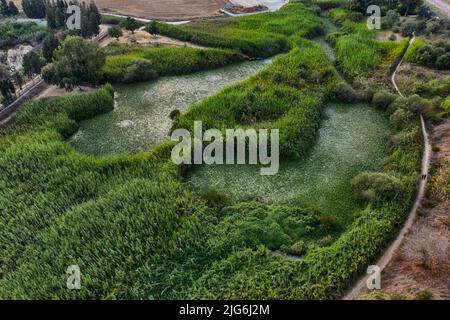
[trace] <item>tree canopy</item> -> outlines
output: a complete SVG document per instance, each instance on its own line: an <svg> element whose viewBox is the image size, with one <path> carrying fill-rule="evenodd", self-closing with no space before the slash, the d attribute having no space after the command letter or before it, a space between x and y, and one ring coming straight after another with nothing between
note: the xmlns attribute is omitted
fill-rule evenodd
<svg viewBox="0 0 450 320"><path fill-rule="evenodd" d="M78 36L68 36L65 40L54 53L54 63L46 67L43 72L44 79L48 82L70 90L75 86L85 83L96 84L99 71L105 60L103 53L99 50L99 46L95 43L84 39Z"/></svg>

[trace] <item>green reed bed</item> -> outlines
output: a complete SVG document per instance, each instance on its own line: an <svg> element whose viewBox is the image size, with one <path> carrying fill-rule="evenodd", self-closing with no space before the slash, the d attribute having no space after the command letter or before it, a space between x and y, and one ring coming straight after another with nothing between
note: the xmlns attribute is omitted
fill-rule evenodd
<svg viewBox="0 0 450 320"><path fill-rule="evenodd" d="M353 21L349 16L347 11L343 9L333 9L329 11L330 20L340 26L340 31L328 35L327 39L335 49L339 69L346 76L351 79L359 77L368 77L380 71L385 72L392 63L403 51L408 42L407 38L400 42L384 42L376 40L376 30L369 30L365 21Z"/></svg>
<svg viewBox="0 0 450 320"><path fill-rule="evenodd" d="M241 17L233 19L223 19L201 20L197 21L181 26L176 26L155 22L150 23L146 28L148 32L161 34L206 46L224 48L229 48L237 50L251 57L267 57L272 56L278 53L285 52L291 47L289 37L305 37L310 38L323 33L323 25L321 20L318 16L308 9L301 2L291 2L286 5L276 12Z"/></svg>
<svg viewBox="0 0 450 320"><path fill-rule="evenodd" d="M110 87L92 93L29 103L19 109L16 121L0 134L0 298L95 299L131 298L138 299L176 298L311 299L336 298L367 265L373 262L396 232L406 213L414 193L421 153L420 132L416 100L398 99L388 107L387 113L396 131L386 138L388 154L383 169L376 165L350 181L361 209L352 214L353 220L343 231L337 211L303 207L307 202L277 204L258 201L235 202L222 194L211 192L200 197L181 184L180 169L169 160L172 143L160 145L148 152L99 159L78 154L60 139L76 132L78 121L112 109L113 103ZM298 32L277 22L297 16L311 22L311 31L321 26L320 18L297 2L292 2L277 13L230 20L237 30L235 39L200 32L186 31L191 42L193 35L225 48L232 48L258 56L287 50L286 43L295 49L279 58L267 69L241 84L230 87L198 104L177 119L176 126L190 128L194 120L203 120L206 127L230 128L235 127L280 128L283 159L305 156L315 144L321 111L331 91L340 80L317 43L299 38L309 34L300 22ZM67 266L80 265L82 276L82 290L66 290ZM262 38L247 41L241 38L250 28L262 30Z"/></svg>

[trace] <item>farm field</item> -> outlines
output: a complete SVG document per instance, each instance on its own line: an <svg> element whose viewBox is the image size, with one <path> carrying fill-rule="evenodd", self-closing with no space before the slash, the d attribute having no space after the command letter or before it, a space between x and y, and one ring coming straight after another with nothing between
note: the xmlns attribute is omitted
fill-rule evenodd
<svg viewBox="0 0 450 320"><path fill-rule="evenodd" d="M223 7L227 2L227 0L129 0L125 1L117 0L95 0L96 3L100 9L108 12L134 16L142 18L153 19L181 20L200 17L219 15L219 9Z"/></svg>
<svg viewBox="0 0 450 320"><path fill-rule="evenodd" d="M209 16L178 25L159 21L144 22L122 17L102 18L93 4L82 9L89 20L80 30L48 29L43 42L35 45L23 69L13 73L1 68L0 88L6 101L15 101L14 85L19 86L21 73L41 76L48 89L22 105L0 127L0 299L77 300L339 300L359 284L355 281L382 256L391 241L403 237L402 225L419 208L419 214L434 211L442 223L426 230L444 233L449 223L443 212L448 204L448 118L450 111L448 78L449 44L437 39L446 22L424 17L428 12L422 7L419 15L402 21L397 11L383 17L383 30L368 30L359 1L321 0L291 1L275 11L234 17L214 16L225 1L206 0L134 1L97 0L98 8L116 13L165 20L181 20ZM263 158L254 164L240 163L239 151L251 152L253 147L270 154L280 166L273 175L263 175ZM198 163L197 155L210 147L210 159L234 151L226 163ZM46 15L56 24L59 9L47 3ZM77 289L70 286L69 268L79 269ZM252 141L251 131L271 133L264 147L263 135ZM362 296L369 299L386 298L385 290ZM197 136L197 123L210 133L213 137ZM390 274L388 294L395 295L392 285L398 275ZM434 162L428 172L428 150L432 149ZM95 36L102 19L103 41ZM427 139L427 129L432 129L433 149ZM244 135L242 145L227 145ZM223 139L230 131L239 132L235 137ZM410 8L395 4L397 10L407 12ZM420 230L416 228L411 237L420 239ZM409 298L430 296L425 291ZM181 155L186 162L175 161ZM237 159L239 164L227 164Z"/></svg>

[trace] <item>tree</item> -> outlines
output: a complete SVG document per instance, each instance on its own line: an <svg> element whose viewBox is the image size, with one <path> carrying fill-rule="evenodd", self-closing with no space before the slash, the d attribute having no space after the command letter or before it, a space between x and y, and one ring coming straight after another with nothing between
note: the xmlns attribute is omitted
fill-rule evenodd
<svg viewBox="0 0 450 320"><path fill-rule="evenodd" d="M11 80L11 73L9 68L5 65L0 64L0 92L3 97L5 102L7 103L11 101L12 101L13 94L15 93L15 89L13 84Z"/></svg>
<svg viewBox="0 0 450 320"><path fill-rule="evenodd" d="M17 71L13 74L12 78L14 82L20 89L21 90L24 83L24 79L23 75L21 71Z"/></svg>
<svg viewBox="0 0 450 320"><path fill-rule="evenodd" d="M401 0L400 3L399 8L398 8L400 13L404 15L408 15L412 14L417 11L418 8L423 4L423 0Z"/></svg>
<svg viewBox="0 0 450 320"><path fill-rule="evenodd" d="M433 13L431 9L426 5L421 5L418 9L418 16L423 19L431 19L433 17Z"/></svg>
<svg viewBox="0 0 450 320"><path fill-rule="evenodd" d="M62 44L54 51L54 63L44 68L43 74L45 81L70 90L75 86L84 83L96 84L100 69L104 63L105 58L98 45L90 41L84 39L78 36L68 36Z"/></svg>
<svg viewBox="0 0 450 320"><path fill-rule="evenodd" d="M19 10L18 9L14 3L15 2L10 1L8 5L9 14L10 16L14 16L18 14L19 14Z"/></svg>
<svg viewBox="0 0 450 320"><path fill-rule="evenodd" d="M133 18L127 17L126 21L123 24L123 25L127 31L128 30L132 32L133 35L135 30L141 25Z"/></svg>
<svg viewBox="0 0 450 320"><path fill-rule="evenodd" d="M9 16L9 8L7 3L6 0L0 0L0 14L4 16Z"/></svg>
<svg viewBox="0 0 450 320"><path fill-rule="evenodd" d="M48 33L43 42L42 53L43 56L47 62L51 62L53 58L53 54L55 50L59 45L59 41L58 40L54 34L50 32L51 33Z"/></svg>
<svg viewBox="0 0 450 320"><path fill-rule="evenodd" d="M46 17L46 5L44 0L22 0L22 7L25 14L30 18L42 19Z"/></svg>
<svg viewBox="0 0 450 320"><path fill-rule="evenodd" d="M400 14L395 10L389 10L386 15L386 26L390 28L397 24L400 20Z"/></svg>
<svg viewBox="0 0 450 320"><path fill-rule="evenodd" d="M24 55L23 60L23 65L24 71L26 75L31 76L35 74L39 74L41 71L42 66L41 61L39 56L36 52L32 51L31 51Z"/></svg>
<svg viewBox="0 0 450 320"><path fill-rule="evenodd" d="M108 29L108 35L111 37L117 38L116 39L118 42L119 38L120 37L123 35L121 28L117 26L113 26L109 28Z"/></svg>

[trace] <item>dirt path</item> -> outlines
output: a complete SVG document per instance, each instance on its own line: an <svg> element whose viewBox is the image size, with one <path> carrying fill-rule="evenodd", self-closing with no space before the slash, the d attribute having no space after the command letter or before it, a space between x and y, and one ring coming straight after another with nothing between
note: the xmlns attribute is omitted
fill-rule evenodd
<svg viewBox="0 0 450 320"><path fill-rule="evenodd" d="M424 151L422 159L421 169L422 175L426 175L426 179L421 179L417 195L412 208L409 213L407 220L396 238L391 244L380 259L375 264L380 268L380 272L383 271L392 259L395 253L402 243L406 235L410 230L416 218L418 209L424 197L426 184L428 177L429 166L430 162L431 148L428 135L423 117L420 116L424 145ZM367 286L367 281L368 275L365 275L353 286L343 298L345 300L353 300L358 299L362 292ZM396 72L403 60L402 58L392 76L391 80L393 85L400 96L403 96L399 90L395 80ZM408 49L415 39L415 36L413 36L409 43Z"/></svg>
<svg viewBox="0 0 450 320"><path fill-rule="evenodd" d="M123 44L134 43L139 44L144 46L153 45L157 45L164 44L162 45L185 46L195 48L205 48L205 47L188 42L165 36L161 35L153 35L142 29L134 31L134 35L131 31L123 30L123 36L120 37L118 41L115 39L107 36L100 42L100 46L103 47L107 46L110 43L115 43L117 42Z"/></svg>

